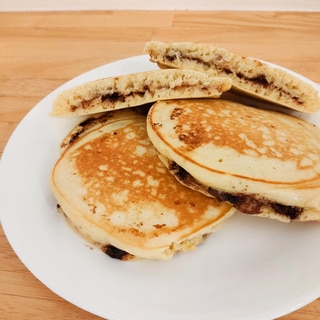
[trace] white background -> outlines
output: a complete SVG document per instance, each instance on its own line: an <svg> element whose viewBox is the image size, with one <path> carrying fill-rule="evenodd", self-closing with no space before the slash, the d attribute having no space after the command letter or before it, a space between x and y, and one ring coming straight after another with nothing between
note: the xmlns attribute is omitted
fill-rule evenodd
<svg viewBox="0 0 320 320"><path fill-rule="evenodd" d="M122 10L126 9L131 10L258 10L281 11L320 11L320 0L160 0L156 1L148 0L0 0L0 11L20 11L75 10Z"/></svg>

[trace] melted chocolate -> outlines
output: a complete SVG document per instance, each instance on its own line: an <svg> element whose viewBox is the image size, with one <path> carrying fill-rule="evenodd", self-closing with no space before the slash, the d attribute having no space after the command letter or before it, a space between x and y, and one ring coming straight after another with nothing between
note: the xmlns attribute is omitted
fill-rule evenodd
<svg viewBox="0 0 320 320"><path fill-rule="evenodd" d="M233 193L226 192L222 191L209 187L208 187L206 191L210 195L214 197L221 202L225 201L230 203L238 210L243 213L250 214L257 214L261 213L263 205L269 207L277 213L281 215L285 216L293 220L297 219L303 211L303 208L294 206L289 206L265 199L253 194ZM174 162L170 162L169 169L175 175L177 179L187 186L199 190L199 185L202 185L184 169Z"/></svg>
<svg viewBox="0 0 320 320"><path fill-rule="evenodd" d="M122 250L115 247L111 245L105 245L102 249L102 251L106 253L109 257L120 260L128 260L128 257L131 256L130 254L125 251Z"/></svg>

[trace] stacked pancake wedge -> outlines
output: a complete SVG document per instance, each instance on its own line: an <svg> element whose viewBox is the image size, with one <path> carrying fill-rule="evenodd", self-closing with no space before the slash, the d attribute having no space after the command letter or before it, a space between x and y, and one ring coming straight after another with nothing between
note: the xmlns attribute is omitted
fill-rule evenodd
<svg viewBox="0 0 320 320"><path fill-rule="evenodd" d="M163 68L171 68L197 70L212 76L216 76L225 77L231 80L233 89L247 95L295 110L310 113L320 110L320 99L319 92L308 79L303 79L292 72L279 67L268 64L263 61L239 54L211 44L200 43L182 42L167 43L156 41L150 41L145 46L145 52L149 54L151 61L156 63Z"/></svg>
<svg viewBox="0 0 320 320"><path fill-rule="evenodd" d="M159 159L147 135L145 115L132 110L118 110L84 122L77 127L77 135L71 132L72 139L66 139L70 143L63 145L63 152L52 170L51 183L53 192L59 204L60 209L64 214L70 224L84 237L112 257L124 260L135 258L156 259L168 259L178 252L193 249L206 238L206 236L216 230L224 220L235 211L230 204L209 198L182 185L171 175Z"/></svg>
<svg viewBox="0 0 320 320"><path fill-rule="evenodd" d="M160 100L186 98L204 98L208 97L217 98L224 92L231 88L232 81L224 77L212 77L200 72L188 70L167 69L169 70L158 70L142 72L107 78L99 79L76 86L64 91L58 95L53 104L52 115L61 116L89 115L97 113L127 108L155 102Z"/></svg>

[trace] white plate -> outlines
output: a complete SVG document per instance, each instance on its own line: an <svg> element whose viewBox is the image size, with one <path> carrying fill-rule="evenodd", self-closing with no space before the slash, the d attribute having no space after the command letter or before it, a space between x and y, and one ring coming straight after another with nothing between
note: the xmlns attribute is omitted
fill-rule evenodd
<svg viewBox="0 0 320 320"><path fill-rule="evenodd" d="M57 93L73 85L97 78L146 70L156 68L155 64L150 63L147 56L138 56L99 67L70 81L43 99L24 119L17 128L7 144L1 163L1 221L8 239L16 253L29 270L50 289L73 304L97 315L113 320L142 320L146 319L187 320L231 319L246 320L271 319L296 310L320 296L320 256L318 246L320 242L320 225L316 223L295 223L289 224L237 214L230 219L195 251L178 255L168 262L148 261L124 262L111 259L89 245L70 228L56 210L56 203L48 187L49 173L59 154L59 145L62 139L80 119L62 119L49 116L52 102ZM308 118L319 125L319 113Z"/></svg>

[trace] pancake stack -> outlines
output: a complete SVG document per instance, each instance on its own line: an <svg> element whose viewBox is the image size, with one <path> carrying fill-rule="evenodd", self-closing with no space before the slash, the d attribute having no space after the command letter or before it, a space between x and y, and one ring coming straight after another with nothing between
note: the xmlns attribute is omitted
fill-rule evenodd
<svg viewBox="0 0 320 320"><path fill-rule="evenodd" d="M262 81L236 81L229 71L232 67L218 68L212 67L229 55L208 55L218 50L211 45L183 43L167 44L156 42L146 44L146 51L150 53L150 59L165 69L96 80L64 91L56 98L51 114L62 116L85 115L87 119L71 130L61 143L61 155L53 167L50 180L52 192L57 200L59 209L71 226L83 237L101 249L111 257L123 260L131 260L135 258L154 259L171 259L177 252L192 250L236 212L275 219L283 222L300 221L320 221L320 129L304 120L278 111L267 110L227 99L223 93L235 88L259 99L268 99L286 108L310 113L320 109L319 94L313 86L283 70L273 75L272 85L265 86L267 90L249 90L254 82L260 86ZM257 59L248 58L252 67L252 79L262 72ZM288 90L288 78L296 91ZM277 91L268 97L267 91ZM269 79L267 73L260 77Z"/></svg>

